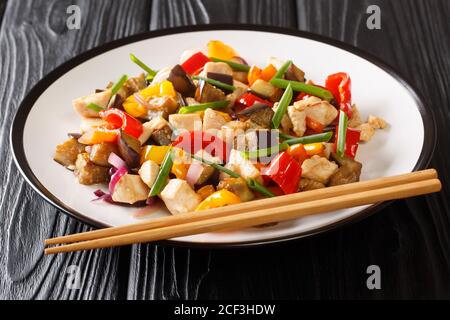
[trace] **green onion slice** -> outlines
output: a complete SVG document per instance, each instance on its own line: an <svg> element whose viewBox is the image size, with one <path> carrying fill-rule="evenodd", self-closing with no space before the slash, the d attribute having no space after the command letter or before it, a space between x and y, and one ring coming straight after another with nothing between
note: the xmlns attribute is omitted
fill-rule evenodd
<svg viewBox="0 0 450 320"><path fill-rule="evenodd" d="M94 103L89 103L86 107L96 112L101 112L99 111L105 110L105 108L98 105Z"/></svg>
<svg viewBox="0 0 450 320"><path fill-rule="evenodd" d="M250 159L254 159L260 157L267 157L285 150L288 149L289 145L285 142L282 143L268 148L260 149L252 151L242 151L241 154L242 154L244 158Z"/></svg>
<svg viewBox="0 0 450 320"><path fill-rule="evenodd" d="M196 80L202 80L210 84L222 89L232 91L236 90L236 87L233 86L216 80L208 78L197 76L193 76L192 78Z"/></svg>
<svg viewBox="0 0 450 320"><path fill-rule="evenodd" d="M173 164L172 153L172 149L170 148L168 152L167 152L163 161L155 182L152 187L149 194L149 197L154 196L156 196L160 194L166 183L166 181L168 177Z"/></svg>
<svg viewBox="0 0 450 320"><path fill-rule="evenodd" d="M149 67L139 59L133 54L130 54L130 56L131 60L145 71L148 73L147 79L151 81L156 74L158 72L154 70Z"/></svg>
<svg viewBox="0 0 450 320"><path fill-rule="evenodd" d="M246 180L249 187L249 188L262 194L265 196L270 197L275 197L276 195L259 183L253 179L250 178Z"/></svg>
<svg viewBox="0 0 450 320"><path fill-rule="evenodd" d="M232 61L226 60L221 59L213 57L210 57L211 60L215 62L223 62L227 64L233 69L237 71L240 71L247 72L250 70L250 66L243 64L237 63Z"/></svg>
<svg viewBox="0 0 450 320"><path fill-rule="evenodd" d="M227 174L234 178L240 178L241 176L235 172L224 167L216 163L209 161L205 159L191 154L191 157L196 160L213 167L218 170Z"/></svg>
<svg viewBox="0 0 450 320"><path fill-rule="evenodd" d="M327 142L331 139L333 135L332 131L324 133L323 133L306 136L293 138L288 139L283 142L289 144L287 145L302 144L306 144L322 142ZM283 137L281 133L279 137ZM284 136L289 136L287 135L283 135Z"/></svg>
<svg viewBox="0 0 450 320"><path fill-rule="evenodd" d="M346 141L346 135L348 124L348 117L346 113L341 110L340 111L339 116L339 120L337 138L337 143L336 152L339 157L343 157L344 156Z"/></svg>
<svg viewBox="0 0 450 320"><path fill-rule="evenodd" d="M181 114L185 114L197 112L206 110L207 108L216 109L224 108L224 107L228 106L229 102L230 101L214 101L216 102L211 102L200 104L193 105L182 107L179 109L178 113Z"/></svg>
<svg viewBox="0 0 450 320"><path fill-rule="evenodd" d="M271 84L274 79L278 79L282 78L288 69L292 64L293 63L291 60L287 60L276 73L271 80L270 82Z"/></svg>
<svg viewBox="0 0 450 320"><path fill-rule="evenodd" d="M281 123L281 121L283 117L286 112L289 105L292 99L293 95L293 91L291 85L288 85L279 102L277 110L272 118L273 128L278 129Z"/></svg>
<svg viewBox="0 0 450 320"><path fill-rule="evenodd" d="M285 80L283 79L273 79L269 82L276 87L281 88L287 88L290 84L293 90L293 91L302 92L318 97L329 102L331 102L334 98L333 94L329 91L323 88L316 86L307 84L302 82Z"/></svg>
<svg viewBox="0 0 450 320"><path fill-rule="evenodd" d="M126 81L127 81L128 77L127 75L123 75L113 86L111 90L112 92L111 96L113 96L119 91Z"/></svg>

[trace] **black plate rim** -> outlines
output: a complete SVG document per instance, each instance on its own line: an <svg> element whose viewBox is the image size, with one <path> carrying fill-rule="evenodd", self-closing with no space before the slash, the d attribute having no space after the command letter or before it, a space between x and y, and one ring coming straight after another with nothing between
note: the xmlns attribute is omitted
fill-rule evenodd
<svg viewBox="0 0 450 320"><path fill-rule="evenodd" d="M91 49L69 60L56 68L40 80L30 91L23 100L18 108L14 117L10 132L10 142L14 161L21 174L37 193L49 203L58 209L79 221L96 228L110 227L105 224L85 216L81 213L67 206L46 189L33 173L25 156L23 141L23 131L28 115L37 99L49 86L74 67L98 55L121 46L140 41L161 36L200 31L228 30L233 31L254 31L275 33L309 39L330 45L352 53L374 64L392 76L405 87L416 102L423 121L424 129L424 139L421 153L413 171L424 169L429 165L436 146L436 123L433 111L425 102L412 85L408 83L402 75L391 66L369 53L351 45L328 37L300 30L287 28L260 25L242 24L211 24L209 25L201 25L169 28L163 30L149 31L113 41ZM349 217L323 227L293 235L264 240L229 243L225 242L215 243L197 243L182 241L166 240L157 243L175 246L198 248L241 248L272 244L298 239L322 233L364 219L377 211L387 206L391 202L386 202L373 205Z"/></svg>

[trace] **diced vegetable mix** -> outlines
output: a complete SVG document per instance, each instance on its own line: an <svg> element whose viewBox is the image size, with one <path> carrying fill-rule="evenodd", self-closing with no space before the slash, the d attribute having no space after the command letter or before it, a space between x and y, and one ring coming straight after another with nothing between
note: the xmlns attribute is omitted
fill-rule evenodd
<svg viewBox="0 0 450 320"><path fill-rule="evenodd" d="M181 55L180 64L168 67L160 66L158 72L131 53L130 60L146 73L136 77L121 75L117 81L94 93L74 100L74 108L83 118L81 132L70 135L70 139L56 148L54 159L74 172L81 184L107 183L109 193L97 189L96 196L111 203L132 205L153 204L158 196L172 214L217 208L263 197L271 197L358 181L362 165L355 160L360 140L368 141L375 130L385 128L387 124L384 120L371 115L366 124L361 121L359 112L352 103L351 80L347 73L339 72L328 76L323 86L305 80L306 75L292 60L282 61L272 57L267 64L248 64L234 48L218 40L211 40L204 51L186 51ZM149 57L142 57L148 63L152 63ZM359 129L365 130L363 137Z"/></svg>

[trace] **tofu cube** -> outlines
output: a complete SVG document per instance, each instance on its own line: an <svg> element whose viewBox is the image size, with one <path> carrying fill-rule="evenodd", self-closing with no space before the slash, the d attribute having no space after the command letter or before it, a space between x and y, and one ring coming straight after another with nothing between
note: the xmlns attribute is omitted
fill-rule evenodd
<svg viewBox="0 0 450 320"><path fill-rule="evenodd" d="M82 116L88 118L99 118L99 113L86 107L91 103L95 103L101 107L106 107L110 99L112 93L110 89L104 91L86 96L81 97L72 101L73 109Z"/></svg>
<svg viewBox="0 0 450 320"><path fill-rule="evenodd" d="M175 215L176 214L184 213L194 211L196 207L200 204L201 200L200 196L193 190L185 180L177 179L171 179L160 194L161 199L162 199L170 212Z"/></svg>
<svg viewBox="0 0 450 320"><path fill-rule="evenodd" d="M120 178L115 187L113 191L112 196L113 201L130 204L133 204L139 201L143 201L147 199L150 190L146 184L142 181L139 175L130 174L126 174Z"/></svg>
<svg viewBox="0 0 450 320"><path fill-rule="evenodd" d="M159 172L160 168L157 163L151 160L146 160L142 165L138 172L143 182L150 188L152 187L156 179Z"/></svg>
<svg viewBox="0 0 450 320"><path fill-rule="evenodd" d="M189 114L173 114L169 115L169 122L172 128L178 132L189 131L193 131L202 130L202 121L200 115L196 113L193 113Z"/></svg>
<svg viewBox="0 0 450 320"><path fill-rule="evenodd" d="M245 159L238 150L232 149L230 153L229 160L225 167L241 175L245 179L252 178L259 182L262 182L261 173L253 164L249 159ZM222 173L221 178L229 177L227 174Z"/></svg>
<svg viewBox="0 0 450 320"><path fill-rule="evenodd" d="M303 136L306 130L306 114L305 110L298 105L293 105L295 106L289 106L288 109L288 115L291 121L293 128L292 128L295 133L299 136Z"/></svg>
<svg viewBox="0 0 450 320"><path fill-rule="evenodd" d="M309 159L305 160L302 165L302 177L316 181L327 185L329 179L338 169L338 165L334 162L330 161L326 158L315 155Z"/></svg>
<svg viewBox="0 0 450 320"><path fill-rule="evenodd" d="M227 122L231 120L230 118L226 119L221 113L214 110L210 108L209 108L205 110L203 118L203 131L214 130L220 130Z"/></svg>

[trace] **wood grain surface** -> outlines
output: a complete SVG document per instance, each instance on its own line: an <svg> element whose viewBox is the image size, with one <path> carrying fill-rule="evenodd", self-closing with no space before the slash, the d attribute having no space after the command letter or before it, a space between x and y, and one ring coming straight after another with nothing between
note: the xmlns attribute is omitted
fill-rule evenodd
<svg viewBox="0 0 450 320"><path fill-rule="evenodd" d="M0 122L0 299L216 299L220 298L315 299L450 298L450 247L449 174L448 148L450 137L445 130L450 119L450 59L449 17L450 4L449 0L299 0L295 1L273 0L146 0L142 1L84 0L75 1L57 0L2 0L0 4L0 78L0 106L2 113ZM219 250L178 248L147 244L121 248L43 257L43 238L89 229L80 223L64 215L42 200L24 181L12 161L8 139L11 120L20 101L35 83L59 64L92 47L136 33L169 27L210 23L251 23L295 28L335 38L370 52L393 66L415 86L435 113L438 126L438 148L430 166L438 168L445 189L439 194L396 202L367 219L321 235L282 244L249 249ZM81 30L66 30L66 7L77 3L83 12ZM380 266L382 274L382 290L368 290L366 286L366 268L373 264ZM370 30L366 27L367 7L375 4L381 8L382 30ZM71 265L79 265L82 278L80 290L70 290L66 287L67 269Z"/></svg>

